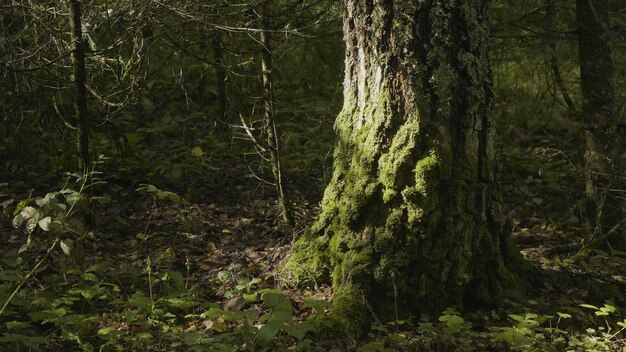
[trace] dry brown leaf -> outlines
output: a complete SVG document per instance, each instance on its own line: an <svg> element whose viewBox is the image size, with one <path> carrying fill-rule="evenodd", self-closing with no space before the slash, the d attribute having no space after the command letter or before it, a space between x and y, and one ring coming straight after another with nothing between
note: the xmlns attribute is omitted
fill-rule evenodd
<svg viewBox="0 0 626 352"><path fill-rule="evenodd" d="M202 326L204 330L209 330L213 327L214 323L214 322L210 320L206 320L202 322Z"/></svg>
<svg viewBox="0 0 626 352"><path fill-rule="evenodd" d="M239 311L245 306L246 302L243 296L239 295L229 300L225 303L223 308L226 310L232 310Z"/></svg>
<svg viewBox="0 0 626 352"><path fill-rule="evenodd" d="M188 333L197 331L197 327L194 325L192 325L183 331L186 333Z"/></svg>

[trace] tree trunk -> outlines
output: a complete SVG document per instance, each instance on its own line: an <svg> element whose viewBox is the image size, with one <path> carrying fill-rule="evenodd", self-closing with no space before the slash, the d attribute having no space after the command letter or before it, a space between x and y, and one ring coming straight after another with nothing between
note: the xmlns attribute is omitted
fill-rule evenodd
<svg viewBox="0 0 626 352"><path fill-rule="evenodd" d="M272 57L270 33L270 26L268 10L268 0L262 2L262 17L261 22L262 28L260 40L263 45L262 52L262 73L264 93L264 122L271 166L278 198L278 204L281 211L281 218L286 231L289 232L293 229L294 222L291 208L286 198L283 182L282 171L280 160L278 144L278 139L274 117L274 96L272 74Z"/></svg>
<svg viewBox="0 0 626 352"><path fill-rule="evenodd" d="M470 308L494 302L500 297L505 286L521 283L507 266L521 266L520 253L510 249L502 215L494 144L493 97L489 56L488 0L453 1L346 0L343 18L346 49L343 109L336 120L336 141L332 179L325 192L319 221L295 244L293 256L286 266L298 281L332 280L334 291L334 311L341 316L352 316L348 324L365 325L369 315L354 312L371 311L382 320L418 313L438 314L447 306Z"/></svg>
<svg viewBox="0 0 626 352"><path fill-rule="evenodd" d="M585 164L586 182L585 193L586 199L584 209L586 241L596 241L601 238L620 222L623 216L623 196L610 190L620 190L624 184L620 176L619 157L624 148L618 132L618 123L616 113L610 40L611 34L608 26L609 0L576 0L578 29L579 55L582 98L583 122L585 129Z"/></svg>
<svg viewBox="0 0 626 352"><path fill-rule="evenodd" d="M557 51L557 44L556 40L551 33L544 33L548 47L547 49L550 56L549 59L549 67L550 67L556 88L560 93L568 110L575 111L575 105L568 91L566 83L563 78L560 69ZM556 30L555 19L558 18L555 4L555 0L545 0L544 4L545 6L545 15L546 21L545 28L552 30Z"/></svg>
<svg viewBox="0 0 626 352"><path fill-rule="evenodd" d="M224 50L222 41L220 31L216 29L213 34L213 54L215 62L215 71L217 87L218 121L218 131L221 131L224 135L229 129L229 124L230 122L227 116L227 81L226 70L224 64Z"/></svg>
<svg viewBox="0 0 626 352"><path fill-rule="evenodd" d="M86 45L82 35L81 10L80 0L69 0L69 10L71 26L72 58L72 65L74 89L75 120L75 124L77 136L77 146L79 161L79 171L86 172L90 165L91 161L89 146L89 129L87 111L86 67L85 63L86 51Z"/></svg>

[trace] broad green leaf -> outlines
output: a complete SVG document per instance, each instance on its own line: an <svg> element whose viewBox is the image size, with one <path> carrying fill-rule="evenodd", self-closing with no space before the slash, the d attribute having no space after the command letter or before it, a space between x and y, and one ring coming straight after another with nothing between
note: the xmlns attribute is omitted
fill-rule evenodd
<svg viewBox="0 0 626 352"><path fill-rule="evenodd" d="M96 295L97 291L93 289L73 289L69 291L69 293L74 294L79 294L83 297L88 300L92 298Z"/></svg>
<svg viewBox="0 0 626 352"><path fill-rule="evenodd" d="M223 281L224 281L228 280L231 276L231 272L229 271L219 271L217 275L218 280Z"/></svg>
<svg viewBox="0 0 626 352"><path fill-rule="evenodd" d="M243 296L244 300L248 302L254 302L258 300L258 295L257 293L247 294L244 293Z"/></svg>
<svg viewBox="0 0 626 352"><path fill-rule="evenodd" d="M593 305L587 304L580 304L579 306L586 308L597 310L599 310L599 308Z"/></svg>
<svg viewBox="0 0 626 352"><path fill-rule="evenodd" d="M167 305L171 307L175 307L184 310L186 310L193 307L198 305L199 301L194 298L190 297L186 297L182 298L174 298L164 299L160 301L167 303Z"/></svg>
<svg viewBox="0 0 626 352"><path fill-rule="evenodd" d="M80 318L81 326L87 326L90 324L98 323L102 321L102 317L101 316L96 314L97 315L93 315L84 317L84 316Z"/></svg>
<svg viewBox="0 0 626 352"><path fill-rule="evenodd" d="M164 200L168 200L179 203L180 202L182 201L182 198L178 195L175 193L167 191L159 191L157 194L157 198L160 199Z"/></svg>
<svg viewBox="0 0 626 352"><path fill-rule="evenodd" d="M271 292L267 292L262 295L262 299L266 305L271 308L271 312L272 320L283 322L292 322L292 307L291 300L283 295L278 293Z"/></svg>
<svg viewBox="0 0 626 352"><path fill-rule="evenodd" d="M305 297L303 301L306 306L314 309L317 314L323 314L325 310L330 304L329 302L322 300L316 299L312 297Z"/></svg>
<svg viewBox="0 0 626 352"><path fill-rule="evenodd" d="M267 292L263 294L262 299L266 305L273 309L286 309L288 306L291 312L291 303L290 299L279 293L271 292Z"/></svg>
<svg viewBox="0 0 626 352"><path fill-rule="evenodd" d="M214 307L200 314L201 318L205 319L209 319L213 320L222 317L227 311L224 310L219 308Z"/></svg>
<svg viewBox="0 0 626 352"><path fill-rule="evenodd" d="M128 299L128 303L137 308L138 312L141 313L146 313L151 312L152 308L152 302L149 297L145 296L143 292L136 292L133 296Z"/></svg>
<svg viewBox="0 0 626 352"><path fill-rule="evenodd" d="M61 235L63 232L63 224L60 222L55 220L51 222L48 225L49 232L54 235Z"/></svg>
<svg viewBox="0 0 626 352"><path fill-rule="evenodd" d="M59 242L62 250L65 254L69 256L71 254L72 250L72 241L68 239L66 239Z"/></svg>
<svg viewBox="0 0 626 352"><path fill-rule="evenodd" d="M113 327L106 327L98 330L97 334L100 335L107 335L113 331L117 331L118 330Z"/></svg>
<svg viewBox="0 0 626 352"><path fill-rule="evenodd" d="M59 309L44 310L30 313L30 317L35 321L42 321L43 323L51 321L57 321L61 318L67 314L67 310L64 308L57 308Z"/></svg>
<svg viewBox="0 0 626 352"><path fill-rule="evenodd" d="M88 267L85 271L87 273L94 272L103 271L107 270L102 263L97 263Z"/></svg>
<svg viewBox="0 0 626 352"><path fill-rule="evenodd" d="M268 323L261 327L257 333L258 340L263 344L268 344L276 335L280 330L280 324L276 322L268 322Z"/></svg>
<svg viewBox="0 0 626 352"><path fill-rule="evenodd" d="M145 192L153 194L159 192L160 190L153 185L149 184L141 184L140 187L135 190L136 191L141 192Z"/></svg>
<svg viewBox="0 0 626 352"><path fill-rule="evenodd" d="M36 199L35 202L39 207L46 207L50 205L52 200L55 198L57 193L47 193L45 197L40 199Z"/></svg>
<svg viewBox="0 0 626 352"><path fill-rule="evenodd" d="M533 341L533 339L525 335L516 335L514 338L514 343L516 347L516 348L520 349L531 345Z"/></svg>
<svg viewBox="0 0 626 352"><path fill-rule="evenodd" d="M95 274L88 272L86 273L81 275L81 279L82 278L87 281L94 281L94 282L98 280L97 276Z"/></svg>
<svg viewBox="0 0 626 352"><path fill-rule="evenodd" d="M439 320L446 323L446 326L450 329L454 331L456 331L460 330L465 322L463 318L459 316L455 315L444 315L440 317L439 316Z"/></svg>
<svg viewBox="0 0 626 352"><path fill-rule="evenodd" d="M50 229L49 226L52 220L53 219L49 216L39 220L38 224L41 229L47 232L51 230Z"/></svg>
<svg viewBox="0 0 626 352"><path fill-rule="evenodd" d="M601 308L601 310L608 313L612 313L616 312L616 310L615 306L607 303L606 304L605 302L604 307Z"/></svg>
<svg viewBox="0 0 626 352"><path fill-rule="evenodd" d="M299 340L302 340L305 336L307 332L312 331L313 331L313 326L311 323L307 322L302 322L300 323L292 324L284 326L283 325L283 330L292 336Z"/></svg>
<svg viewBox="0 0 626 352"><path fill-rule="evenodd" d="M26 322L10 321L5 324L8 330L20 329L27 328L32 326L30 323Z"/></svg>
<svg viewBox="0 0 626 352"><path fill-rule="evenodd" d="M153 337L150 333L146 332L141 332L136 335L139 339L146 340L152 340L153 338Z"/></svg>

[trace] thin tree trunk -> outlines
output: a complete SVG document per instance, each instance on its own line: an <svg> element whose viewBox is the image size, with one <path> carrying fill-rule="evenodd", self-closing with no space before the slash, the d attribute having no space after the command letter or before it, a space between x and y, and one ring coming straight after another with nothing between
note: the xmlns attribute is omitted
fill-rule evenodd
<svg viewBox="0 0 626 352"><path fill-rule="evenodd" d="M85 62L86 52L86 44L83 38L82 29L82 24L81 5L80 0L69 0L69 9L71 25L72 59L72 65L74 89L74 95L75 115L77 139L77 146L79 161L79 168L82 172L86 172L90 165L91 159L89 147L89 127L87 107L86 68Z"/></svg>
<svg viewBox="0 0 626 352"><path fill-rule="evenodd" d="M286 197L283 181L282 172L279 153L277 132L274 117L274 106L273 104L274 96L272 74L272 51L270 33L270 25L268 9L268 1L264 1L262 5L262 28L260 40L263 45L262 52L262 71L264 94L264 123L266 130L268 149L273 176L278 198L279 207L281 211L282 219L286 231L291 231L294 225L292 210Z"/></svg>
<svg viewBox="0 0 626 352"><path fill-rule="evenodd" d="M575 111L576 109L575 105L569 93L565 82L562 76L557 55L557 44L555 39L549 34L547 34L548 49L550 57L549 60L549 64L554 80L556 87L561 94L569 111ZM554 21L557 16L555 5L555 0L546 0L545 6L546 10L546 28L550 29L554 28Z"/></svg>
<svg viewBox="0 0 626 352"><path fill-rule="evenodd" d="M219 130L226 131L228 130L228 125L230 122L227 115L228 102L227 93L227 81L226 70L224 64L224 52L223 43L221 38L221 34L219 30L215 30L213 34L213 51L214 59L216 64L215 69L217 88L218 120Z"/></svg>
<svg viewBox="0 0 626 352"><path fill-rule="evenodd" d="M613 65L611 56L610 31L608 24L609 0L576 0L578 30L579 57L582 98L583 123L585 127L585 171L586 177L584 215L585 219L586 241L599 238L621 220L623 213L623 198L611 190L620 188L624 184L620 176L620 164L619 155L623 150L619 135L615 104L615 92L613 82Z"/></svg>

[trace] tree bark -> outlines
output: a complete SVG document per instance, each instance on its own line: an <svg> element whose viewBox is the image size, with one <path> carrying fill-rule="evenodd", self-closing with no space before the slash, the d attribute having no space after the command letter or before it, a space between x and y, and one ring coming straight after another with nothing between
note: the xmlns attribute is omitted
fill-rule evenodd
<svg viewBox="0 0 626 352"><path fill-rule="evenodd" d="M545 33L549 55L549 67L550 67L556 88L560 92L563 99L568 110L575 111L575 105L568 91L566 83L563 78L561 72L557 52L557 41L553 38L551 33ZM557 13L555 4L555 0L545 0L545 14L546 22L545 27L554 31L555 25L555 20L557 17Z"/></svg>
<svg viewBox="0 0 626 352"><path fill-rule="evenodd" d="M82 24L81 5L80 0L69 0L69 9L71 28L72 56L72 65L74 89L75 123L77 138L77 146L79 162L79 171L86 172L90 165L91 159L89 148L89 130L87 106L86 71L85 56L86 58L86 44L83 37L82 30Z"/></svg>
<svg viewBox="0 0 626 352"><path fill-rule="evenodd" d="M610 190L620 190L624 184L620 175L620 154L623 150L623 143L618 132L619 123L616 115L615 92L613 81L613 65L611 56L610 31L608 24L609 8L609 0L576 0L578 30L580 81L582 99L583 123L585 127L585 169L586 179L584 212L586 241L594 241L602 237L614 226L620 222L623 216L623 196Z"/></svg>
<svg viewBox="0 0 626 352"><path fill-rule="evenodd" d="M336 141L332 179L326 189L318 222L295 244L293 255L285 267L300 281L332 281L334 289L334 309L339 315L352 316L350 324L366 325L370 313L358 315L355 311L371 311L382 320L418 313L438 314L447 306L470 308L492 303L500 297L505 287L521 284L514 272L507 267L522 266L521 256L509 244L502 214L494 140L492 76L489 54L488 0L454 1L346 0L343 17L346 51L343 109L336 120Z"/></svg>

